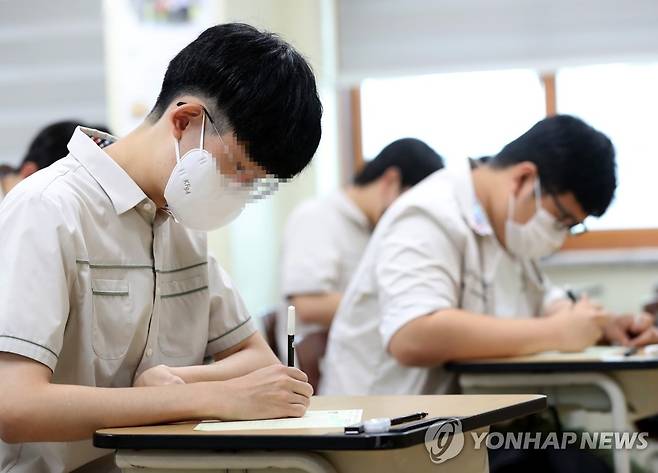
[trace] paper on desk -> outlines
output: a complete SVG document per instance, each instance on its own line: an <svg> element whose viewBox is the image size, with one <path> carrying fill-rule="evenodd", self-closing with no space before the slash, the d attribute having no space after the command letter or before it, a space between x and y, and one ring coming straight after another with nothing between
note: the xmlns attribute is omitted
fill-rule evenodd
<svg viewBox="0 0 658 473"><path fill-rule="evenodd" d="M361 422L363 410L359 409L353 409L351 410L309 410L302 418L289 418L242 421L213 422L201 423L194 428L195 431L227 431L250 430L294 429L338 428L341 428Z"/></svg>

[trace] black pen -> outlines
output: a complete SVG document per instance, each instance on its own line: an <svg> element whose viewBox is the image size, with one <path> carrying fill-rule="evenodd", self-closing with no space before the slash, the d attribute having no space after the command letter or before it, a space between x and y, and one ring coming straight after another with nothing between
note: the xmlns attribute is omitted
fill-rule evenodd
<svg viewBox="0 0 658 473"><path fill-rule="evenodd" d="M425 418L428 414L427 412L420 412L409 415L395 418L376 418L367 420L360 424L344 427L344 434L376 433L383 433L388 432L391 426L418 420Z"/></svg>
<svg viewBox="0 0 658 473"><path fill-rule="evenodd" d="M395 418L391 419L391 425L398 425L404 423L413 421L420 420L426 417L429 414L426 412L419 412L409 415Z"/></svg>
<svg viewBox="0 0 658 473"><path fill-rule="evenodd" d="M631 347L624 351L624 356L627 357L635 355L638 353L638 348L636 347Z"/></svg>
<svg viewBox="0 0 658 473"><path fill-rule="evenodd" d="M574 292L570 289L568 289L567 288L566 293L568 297L571 301L573 304L577 303L577 297Z"/></svg>
<svg viewBox="0 0 658 473"><path fill-rule="evenodd" d="M294 367L294 348L295 326L295 307L291 305L288 308L288 356L287 363L288 367Z"/></svg>

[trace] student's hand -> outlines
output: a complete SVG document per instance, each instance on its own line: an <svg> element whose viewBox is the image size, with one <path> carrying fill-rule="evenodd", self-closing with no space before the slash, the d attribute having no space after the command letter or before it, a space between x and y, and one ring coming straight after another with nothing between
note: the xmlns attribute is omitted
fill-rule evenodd
<svg viewBox="0 0 658 473"><path fill-rule="evenodd" d="M313 388L307 381L307 375L298 369L276 364L255 371L249 374L223 382L225 387L228 391L222 397L217 397L215 402L229 403L224 418L239 420L293 417L300 417L304 415L313 394Z"/></svg>
<svg viewBox="0 0 658 473"><path fill-rule="evenodd" d="M613 345L634 346L641 346L652 343L656 343L658 339L658 332L653 330L654 322L654 318L649 314L644 313L637 316L628 314L616 316L612 318L610 323L605 328L605 340ZM637 343L631 343L636 339Z"/></svg>
<svg viewBox="0 0 658 473"><path fill-rule="evenodd" d="M658 329L655 325L655 319L651 314L643 313L636 322L633 327L632 335L635 335L631 339L629 345L633 347L642 347L646 345L658 343Z"/></svg>
<svg viewBox="0 0 658 473"><path fill-rule="evenodd" d="M611 316L598 304L591 302L586 295L574 304L569 307L564 307L557 313L550 318L553 322L558 324L558 348L562 351L581 351L588 347L596 344L602 337L604 333L604 329L610 322Z"/></svg>
<svg viewBox="0 0 658 473"><path fill-rule="evenodd" d="M573 302L566 298L560 299L554 301L547 306L544 311L542 315L544 317L552 316L558 313L563 310L571 308L573 306Z"/></svg>
<svg viewBox="0 0 658 473"><path fill-rule="evenodd" d="M176 384L185 384L184 380L178 376L173 371L173 369L166 365L162 364L146 370L139 375L132 385L135 387L156 386L160 386Z"/></svg>

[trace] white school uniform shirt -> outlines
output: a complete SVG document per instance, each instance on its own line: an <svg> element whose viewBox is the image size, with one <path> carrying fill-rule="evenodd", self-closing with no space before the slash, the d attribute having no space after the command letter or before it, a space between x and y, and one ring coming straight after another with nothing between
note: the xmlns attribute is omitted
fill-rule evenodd
<svg viewBox="0 0 658 473"><path fill-rule="evenodd" d="M172 366L200 365L206 358L233 346L252 334L255 329L240 297L228 277L208 255L205 233L188 230L157 209L132 179L95 143L114 140L108 135L79 127L70 140L68 156L23 181L7 196L0 213L0 351L21 355L43 364L53 371L52 383L105 387L129 387L142 371L162 363ZM90 440L79 442L8 444L0 442L0 470L15 473L68 472L111 452L93 447Z"/></svg>
<svg viewBox="0 0 658 473"><path fill-rule="evenodd" d="M343 189L331 194L305 202L295 209L288 219L284 233L281 262L281 286L283 305L277 314L277 342L280 356L284 361L287 356L287 298L292 295L320 294L336 292L341 293L345 290L356 268L371 235L371 226L365 214L348 196ZM321 325L303 323L298 318L296 322L296 339L300 340L309 333L325 330Z"/></svg>
<svg viewBox="0 0 658 473"><path fill-rule="evenodd" d="M357 270L339 306L330 332L327 352L323 363L319 394L326 395L428 394L453 391L452 377L439 366L431 368L403 366L386 350L391 338L404 325L415 319L442 309L458 308L477 313L500 315L507 317L538 316L548 302L561 295L551 290L534 261L514 261L503 252L475 195L468 160L457 166L437 171L401 196L384 215L378 224Z"/></svg>

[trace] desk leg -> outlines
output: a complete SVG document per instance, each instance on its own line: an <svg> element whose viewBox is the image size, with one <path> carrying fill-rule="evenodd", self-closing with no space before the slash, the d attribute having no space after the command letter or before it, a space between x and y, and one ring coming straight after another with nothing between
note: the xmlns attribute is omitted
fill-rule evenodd
<svg viewBox="0 0 658 473"><path fill-rule="evenodd" d="M595 386L605 393L609 401L612 420L612 430L619 432L628 431L627 405L625 396L618 384L608 376L600 373L546 373L548 374L496 375L460 375L460 383L463 388L493 387L503 389L513 387L525 387L544 388L548 386L573 386L582 385ZM630 473L631 468L629 451L613 449L613 456L614 468L616 473Z"/></svg>
<svg viewBox="0 0 658 473"><path fill-rule="evenodd" d="M334 467L322 456L314 453L296 452L252 452L220 453L202 451L196 452L167 450L169 451L119 451L116 455L116 462L123 472L128 473L138 471L152 473L190 473L202 471L222 472L226 470L261 470L272 468L309 473L336 473Z"/></svg>

